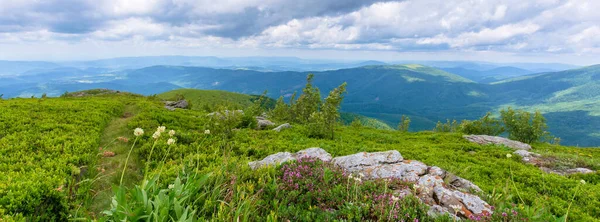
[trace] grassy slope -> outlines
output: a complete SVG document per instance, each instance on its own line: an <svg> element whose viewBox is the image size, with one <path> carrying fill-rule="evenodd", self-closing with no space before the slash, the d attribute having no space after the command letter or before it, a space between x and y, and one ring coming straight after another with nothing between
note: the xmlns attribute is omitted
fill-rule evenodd
<svg viewBox="0 0 600 222"><path fill-rule="evenodd" d="M180 89L177 89L157 95L160 99L167 100L175 100L179 94L184 97L191 105L191 109L198 110L212 110L220 106L228 107L230 109L240 109L250 105L261 96L253 95L249 95L217 90ZM271 98L267 103L271 106L273 106L274 102Z"/></svg>

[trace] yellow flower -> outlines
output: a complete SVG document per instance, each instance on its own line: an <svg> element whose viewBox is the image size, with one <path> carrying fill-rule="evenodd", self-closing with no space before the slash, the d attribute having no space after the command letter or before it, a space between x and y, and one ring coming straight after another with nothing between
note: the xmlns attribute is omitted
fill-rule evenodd
<svg viewBox="0 0 600 222"><path fill-rule="evenodd" d="M511 154L507 154L506 156L507 158L511 158L513 156Z"/></svg>

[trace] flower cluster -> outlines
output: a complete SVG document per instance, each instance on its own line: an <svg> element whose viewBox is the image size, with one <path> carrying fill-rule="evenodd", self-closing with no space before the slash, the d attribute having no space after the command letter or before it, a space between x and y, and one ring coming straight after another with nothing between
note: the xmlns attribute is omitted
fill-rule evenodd
<svg viewBox="0 0 600 222"><path fill-rule="evenodd" d="M136 128L134 131L134 135L137 137L142 136L144 134L144 130L140 128Z"/></svg>

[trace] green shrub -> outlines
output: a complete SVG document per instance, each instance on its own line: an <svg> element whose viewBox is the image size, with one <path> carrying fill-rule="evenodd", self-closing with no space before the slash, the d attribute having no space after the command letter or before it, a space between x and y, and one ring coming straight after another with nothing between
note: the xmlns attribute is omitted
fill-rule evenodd
<svg viewBox="0 0 600 222"><path fill-rule="evenodd" d="M510 107L504 110L501 110L501 118L504 125L509 135L509 139L517 140L522 142L529 143L540 141L544 136L548 135L546 121L542 114L538 110L533 114L529 112L522 110L514 110Z"/></svg>
<svg viewBox="0 0 600 222"><path fill-rule="evenodd" d="M410 125L411 120L410 117L403 115L401 117L400 123L398 125L398 130L402 132L408 132Z"/></svg>
<svg viewBox="0 0 600 222"><path fill-rule="evenodd" d="M478 120L471 121L467 120L464 120L461 122L459 131L466 134L485 135L497 136L504 132L504 128L502 125L501 121L491 117L491 113L488 113Z"/></svg>

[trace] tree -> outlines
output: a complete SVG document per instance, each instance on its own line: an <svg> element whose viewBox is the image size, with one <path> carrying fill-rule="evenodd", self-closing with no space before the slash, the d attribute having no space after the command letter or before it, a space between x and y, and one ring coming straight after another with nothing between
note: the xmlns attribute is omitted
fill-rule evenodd
<svg viewBox="0 0 600 222"><path fill-rule="evenodd" d="M288 121L291 119L290 110L290 106L284 102L284 99L282 95L277 101L274 109L272 110L271 111L271 115L274 119L282 121Z"/></svg>
<svg viewBox="0 0 600 222"><path fill-rule="evenodd" d="M343 99L343 95L346 91L346 87L347 83L344 83L339 86L331 91L327 98L326 98L322 108L322 113L323 113L327 131L331 132L331 138L334 138L334 128L336 123L340 116L339 109Z"/></svg>
<svg viewBox="0 0 600 222"><path fill-rule="evenodd" d="M459 128L459 125L456 120L454 120L451 122L448 118L446 122L447 123L443 123L439 121L438 121L434 129L432 130L435 132L457 132Z"/></svg>
<svg viewBox="0 0 600 222"><path fill-rule="evenodd" d="M398 130L402 132L408 132L410 125L410 121L411 123L410 117L403 115L402 116L400 122L398 125Z"/></svg>
<svg viewBox="0 0 600 222"><path fill-rule="evenodd" d="M351 127L355 128L359 128L363 126L363 125L361 121L358 117L354 117L353 121L350 124Z"/></svg>
<svg viewBox="0 0 600 222"><path fill-rule="evenodd" d="M517 140L522 142L529 143L540 141L544 136L548 135L547 128L546 120L541 113L542 112L537 111L533 114L529 112L522 110L514 110L510 107L505 110L501 110L501 118L504 125L509 135L509 139Z"/></svg>
<svg viewBox="0 0 600 222"><path fill-rule="evenodd" d="M307 83L302 93L296 102L295 106L295 110L296 117L298 122L303 123L307 123L312 113L319 111L321 105L321 101L320 92L318 88L312 86L312 80L315 76L312 74L307 75Z"/></svg>
<svg viewBox="0 0 600 222"><path fill-rule="evenodd" d="M504 132L504 128L501 123L501 121L497 119L492 117L490 111L488 113L478 120L471 121L467 120L462 120L459 131L466 134L485 135L497 136Z"/></svg>

